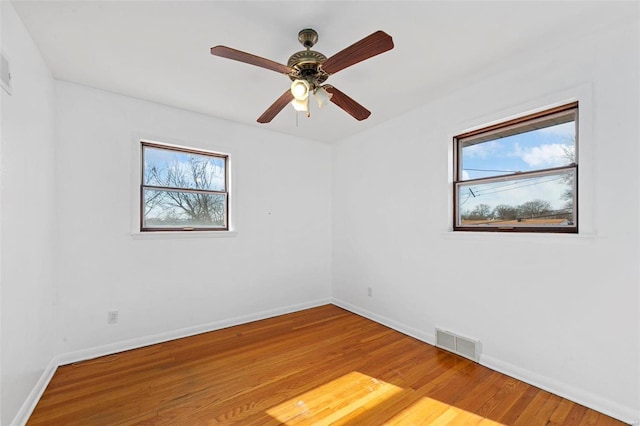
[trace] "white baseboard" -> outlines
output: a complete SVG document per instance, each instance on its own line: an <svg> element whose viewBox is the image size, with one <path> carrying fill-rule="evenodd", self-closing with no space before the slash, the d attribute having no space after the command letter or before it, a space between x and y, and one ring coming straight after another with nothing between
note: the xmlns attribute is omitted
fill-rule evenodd
<svg viewBox="0 0 640 426"><path fill-rule="evenodd" d="M235 317L200 325L185 328L149 336L118 342L111 344L68 353L64 354L59 357L60 363L57 365L64 365L138 348L150 345L208 332L251 322L306 309L331 303L331 299L327 298L313 301Z"/></svg>
<svg viewBox="0 0 640 426"><path fill-rule="evenodd" d="M479 364L491 369L542 389L617 419L631 425L640 425L640 412L634 409L574 387L567 384L486 355L481 354ZM397 331L415 338L431 345L435 345L435 336L425 332L351 304L340 299L332 298L332 303L335 305L389 327Z"/></svg>
<svg viewBox="0 0 640 426"><path fill-rule="evenodd" d="M333 298L330 301L335 305L341 307L349 311L391 328L397 331L427 343L431 345L435 345L435 335L409 326L386 317L382 316L339 299Z"/></svg>
<svg viewBox="0 0 640 426"><path fill-rule="evenodd" d="M230 327L303 310L331 303L331 299L327 298L259 312L204 324L143 337L57 355L51 361L30 393L27 399L23 404L12 422L10 426L25 426L28 420L58 367L64 365L113 354L142 347Z"/></svg>
<svg viewBox="0 0 640 426"><path fill-rule="evenodd" d="M57 369L58 365L54 356L44 371L36 384L19 410L11 424L11 426L24 426L35 408L50 381Z"/></svg>
<svg viewBox="0 0 640 426"><path fill-rule="evenodd" d="M481 355L480 363L485 366L491 369L522 381L544 390L575 402L582 405L619 420L628 424L636 424L640 419L640 413L632 409L598 395L593 394L546 376L541 375L487 355Z"/></svg>

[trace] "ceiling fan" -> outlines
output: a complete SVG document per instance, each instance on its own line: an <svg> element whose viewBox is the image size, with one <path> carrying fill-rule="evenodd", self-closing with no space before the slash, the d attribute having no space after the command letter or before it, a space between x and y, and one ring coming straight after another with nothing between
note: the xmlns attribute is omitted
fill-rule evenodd
<svg viewBox="0 0 640 426"><path fill-rule="evenodd" d="M268 123L290 102L297 111L306 111L308 116L308 106L309 96L312 92L320 107L330 101L339 107L359 121L366 119L371 113L367 109L332 85L323 84L329 76L350 66L392 49L394 45L391 36L382 31L375 32L328 58L324 54L310 49L317 43L318 35L315 30L307 28L300 31L298 35L298 41L307 49L294 53L289 59L287 65L228 47L219 45L211 48L211 54L257 66L281 73L289 77L292 82L290 88L286 91L256 120L260 123Z"/></svg>

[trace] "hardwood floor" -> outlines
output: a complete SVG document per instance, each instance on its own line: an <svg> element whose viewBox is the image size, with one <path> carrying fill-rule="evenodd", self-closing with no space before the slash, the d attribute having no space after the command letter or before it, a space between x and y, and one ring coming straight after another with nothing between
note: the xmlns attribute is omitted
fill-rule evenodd
<svg viewBox="0 0 640 426"><path fill-rule="evenodd" d="M57 370L27 425L189 425L230 424L253 425L416 425L420 424L457 425L623 425L614 419L414 339L332 305L321 307L61 367Z"/></svg>

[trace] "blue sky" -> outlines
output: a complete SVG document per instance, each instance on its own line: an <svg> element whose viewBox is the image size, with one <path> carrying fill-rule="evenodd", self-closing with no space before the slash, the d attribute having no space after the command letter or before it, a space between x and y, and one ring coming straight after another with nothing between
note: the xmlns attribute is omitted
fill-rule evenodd
<svg viewBox="0 0 640 426"><path fill-rule="evenodd" d="M462 149L463 180L476 178L509 174L518 171L522 172L565 165L570 164L565 153L565 149L572 149L574 142L575 126L574 122L570 122L474 145ZM496 172L482 172L477 170L504 170L504 173Z"/></svg>
<svg viewBox="0 0 640 426"><path fill-rule="evenodd" d="M575 122L566 123L477 144L462 149L462 180L494 176L512 175L516 172L522 172L557 167L572 163L571 154L574 150ZM561 209L567 200L562 199L562 195L568 187L567 180L557 176L544 176L532 179L519 179L515 181L505 181L482 185L466 185L460 188L460 200L461 210L472 210L477 204L489 204L492 208L501 203L514 206L536 199L548 201L554 209Z"/></svg>
<svg viewBox="0 0 640 426"><path fill-rule="evenodd" d="M201 182L190 181L188 187L193 188L216 190L224 190L225 186L225 164L222 158L168 150L149 147L145 147L144 152L144 159L147 166L152 164L159 168L160 175L164 177L168 168L173 168L177 171L183 171L184 178L193 178L190 162L192 158L206 162L207 172L209 176L210 184L208 188L204 188Z"/></svg>

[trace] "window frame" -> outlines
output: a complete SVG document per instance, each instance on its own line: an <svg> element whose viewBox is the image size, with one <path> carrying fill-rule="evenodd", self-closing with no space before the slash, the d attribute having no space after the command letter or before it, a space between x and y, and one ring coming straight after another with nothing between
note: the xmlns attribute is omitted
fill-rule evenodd
<svg viewBox="0 0 640 426"><path fill-rule="evenodd" d="M187 147L140 140L140 164L139 168L140 172L139 178L139 224L138 228L140 233L169 232L169 233L182 232L221 232L230 231L230 180L229 154ZM225 221L224 226L214 227L144 227L144 211L145 207L144 194L145 189L180 192L200 193L225 196L224 215ZM199 155L220 158L224 160L224 190L205 190L189 188L184 188L168 187L152 185L145 185L144 181L145 167L145 147L160 149L168 151Z"/></svg>
<svg viewBox="0 0 640 426"><path fill-rule="evenodd" d="M577 100L569 103L493 124L459 134L453 137L453 231L488 232L544 233L566 233L577 234L579 221L578 216L578 180L579 124L579 104ZM512 175L514 180L548 174L558 174L563 171L572 171L574 176L573 185L574 200L573 205L573 213L574 221L573 225L557 226L511 225L464 225L459 222L459 195L458 186L473 183L488 183L501 180L508 181ZM475 143L482 143L497 139L490 136L506 132L502 137L528 132L536 129L530 127L531 123L548 119L554 115L558 115L571 112L574 116L575 135L574 146L574 162L566 166L543 168L506 175L500 175L462 180L462 144L471 138L486 139Z"/></svg>

